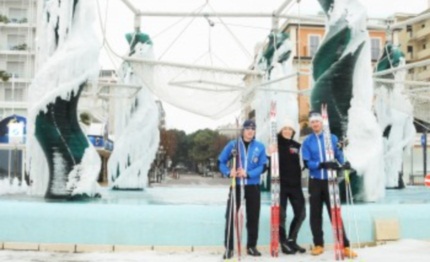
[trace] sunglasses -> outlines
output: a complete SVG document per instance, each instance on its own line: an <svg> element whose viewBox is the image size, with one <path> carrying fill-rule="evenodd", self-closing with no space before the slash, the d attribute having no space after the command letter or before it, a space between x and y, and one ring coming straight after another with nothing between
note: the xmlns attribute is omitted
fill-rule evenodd
<svg viewBox="0 0 430 262"><path fill-rule="evenodd" d="M247 127L244 129L249 130L255 130L255 127Z"/></svg>

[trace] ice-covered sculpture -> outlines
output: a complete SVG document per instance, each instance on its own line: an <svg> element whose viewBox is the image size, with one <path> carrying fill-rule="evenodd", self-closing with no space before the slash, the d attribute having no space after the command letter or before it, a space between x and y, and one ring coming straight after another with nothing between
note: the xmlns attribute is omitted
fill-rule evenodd
<svg viewBox="0 0 430 262"><path fill-rule="evenodd" d="M272 34L269 35L269 42L265 48L259 50L256 59L256 66L262 71L267 72L261 82L261 86L256 88L253 104L256 114L257 134L257 139L264 142L267 146L270 136L270 121L269 114L271 101L277 102L277 120L279 126L287 117L295 123L297 132L295 136L296 140L299 136L297 86L295 73L293 70L291 54L292 50L292 46L289 34L285 33ZM267 177L264 186L268 185Z"/></svg>
<svg viewBox="0 0 430 262"><path fill-rule="evenodd" d="M404 183L401 177L404 150L413 143L415 135L415 128L413 124L413 107L407 96L403 94L404 88L403 80L405 80L406 70L402 70L382 76L380 78L394 80L394 84L380 83L376 81L375 85L376 89L375 94L375 109L380 127L383 131L384 151L384 156L385 186L389 188L404 188ZM378 72L389 69L404 66L405 62L404 56L400 49L390 43L386 43L382 57L377 62L376 70Z"/></svg>
<svg viewBox="0 0 430 262"><path fill-rule="evenodd" d="M48 199L70 199L96 196L98 185L96 181L100 170L101 164L99 156L82 131L78 123L77 112L78 101L81 93L88 82L97 79L99 68L98 61L100 42L96 37L93 27L95 20L95 1L53 1L45 0L43 4L43 9L39 18L37 42L37 59L39 69L29 89L28 151L27 164L29 171L32 194L43 195Z"/></svg>
<svg viewBox="0 0 430 262"><path fill-rule="evenodd" d="M116 110L115 119L115 133L116 137L114 149L108 163L109 182L109 186L114 189L143 189L147 186L148 178L148 172L155 157L156 152L158 148L160 138L158 126L159 122L159 111L157 106L151 93L147 87L148 83L144 82L135 71L136 70L129 62L124 62L119 71L119 82L125 84L139 86L141 87L136 96L130 99L124 98L115 100L115 108L121 108L121 110ZM140 32L125 35L130 45L129 56L151 59L153 58L153 46L149 36ZM150 82L152 71L139 72L147 75L144 80ZM123 89L119 93L125 96L129 95L131 91Z"/></svg>
<svg viewBox="0 0 430 262"><path fill-rule="evenodd" d="M326 28L326 34L313 60L313 75L315 83L311 96L311 109L319 110L322 103L327 103L331 130L341 140L348 138L349 144L345 151L345 155L357 172L362 178L354 176L352 183L353 192L356 197L361 196L363 200L374 201L384 196L383 178L382 142L381 133L374 114L372 110L373 92L369 37L366 22L367 17L365 8L356 0L345 1L341 0L318 0L327 17Z"/></svg>
<svg viewBox="0 0 430 262"><path fill-rule="evenodd" d="M253 102L256 113L256 120L258 128L257 138L266 143L267 143L270 136L269 131L269 120L270 105L271 101L277 102L277 119L282 123L287 116L296 123L298 128L298 109L296 81L295 77L289 77L287 76L293 74L291 54L292 46L288 33L280 33L275 35L271 34L269 37L269 43L264 49L260 49L256 59L256 66L261 70L267 72L261 82L261 86L256 88Z"/></svg>

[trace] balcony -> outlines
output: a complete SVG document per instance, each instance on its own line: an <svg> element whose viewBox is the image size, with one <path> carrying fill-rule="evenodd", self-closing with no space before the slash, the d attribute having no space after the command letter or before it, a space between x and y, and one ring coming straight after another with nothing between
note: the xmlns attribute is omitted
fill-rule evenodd
<svg viewBox="0 0 430 262"><path fill-rule="evenodd" d="M33 55L31 56L35 55L35 51L31 50L2 50L0 47L0 55L24 55L28 54L29 55Z"/></svg>
<svg viewBox="0 0 430 262"><path fill-rule="evenodd" d="M36 28L36 23L27 23L29 22L23 23L15 23L0 21L0 28L32 28Z"/></svg>
<svg viewBox="0 0 430 262"><path fill-rule="evenodd" d="M1 102L1 106L0 108L5 109L27 109L28 105L28 102L23 102L7 101L3 101Z"/></svg>
<svg viewBox="0 0 430 262"><path fill-rule="evenodd" d="M16 26L23 25L28 27L29 24L35 24L36 22L35 16L33 16L29 19L26 13L27 13L28 9L27 10L18 14L11 14L7 15L0 13L0 24L5 25Z"/></svg>
<svg viewBox="0 0 430 262"><path fill-rule="evenodd" d="M430 26L427 26L425 27L415 31L410 39L410 41L414 41L422 39L428 36L430 36Z"/></svg>
<svg viewBox="0 0 430 262"><path fill-rule="evenodd" d="M21 83L25 84L27 83L31 83L32 79L29 79L25 77L15 73L11 73L3 70L0 70L0 85L11 85L13 81L13 83Z"/></svg>
<svg viewBox="0 0 430 262"><path fill-rule="evenodd" d="M405 54L405 57L406 61L410 61L414 59L413 55L411 54L413 53L409 53L409 52Z"/></svg>
<svg viewBox="0 0 430 262"><path fill-rule="evenodd" d="M25 44L24 42L23 44L11 45L10 46L5 48L0 46L0 55L20 55L27 54L34 55L35 53L32 47L27 46L26 42Z"/></svg>
<svg viewBox="0 0 430 262"><path fill-rule="evenodd" d="M416 56L415 59L419 59L418 60L430 57L430 48L429 48L422 50L418 51Z"/></svg>

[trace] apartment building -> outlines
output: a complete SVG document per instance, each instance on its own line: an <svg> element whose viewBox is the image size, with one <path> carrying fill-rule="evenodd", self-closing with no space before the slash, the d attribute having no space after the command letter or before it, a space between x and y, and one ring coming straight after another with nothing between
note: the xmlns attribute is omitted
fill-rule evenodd
<svg viewBox="0 0 430 262"><path fill-rule="evenodd" d="M0 0L0 119L14 114L27 116L27 100L28 88L35 73L35 65L36 47L35 43L38 5L38 1L34 0Z"/></svg>
<svg viewBox="0 0 430 262"><path fill-rule="evenodd" d="M425 20L414 23L410 25L407 25L405 30L401 30L394 32L395 38L404 54L405 54L407 63L411 63L425 60L430 58L430 18ZM430 81L430 68L427 66L416 68L409 71L408 79L412 80L421 81ZM417 15L413 14L396 13L393 18L394 22L401 22L420 15L430 12L430 8Z"/></svg>
<svg viewBox="0 0 430 262"><path fill-rule="evenodd" d="M310 90L313 85L312 72L312 60L317 51L325 33L325 25L323 16L317 16L309 22L305 21L289 20L281 27L281 31L288 33L291 41L294 47L291 55L293 58L293 71L301 73L294 81L298 91L303 91L298 98L299 112L299 119L302 129L307 121L308 115L310 108ZM374 64L381 55L386 39L386 29L379 29L386 24L386 20L373 19L368 22L375 26L368 26L371 46L371 60ZM243 106L242 114L248 118L255 118L255 111L250 103ZM262 80L249 77L245 77L244 81L246 86L256 85Z"/></svg>
<svg viewBox="0 0 430 262"><path fill-rule="evenodd" d="M284 30L282 31L289 33L291 39L295 44L295 48L293 51L293 66L298 72L307 73L299 76L297 80L297 90L308 90L313 86L312 71L312 60L317 51L325 33L325 25L321 22L301 22L291 21L284 25ZM375 63L381 55L386 39L386 34L385 30L369 28L369 32L371 48L371 57L372 63ZM301 123L306 123L309 110L310 110L309 97L309 92L305 92L304 95L299 96L299 118ZM383 21L376 20L371 23L383 23Z"/></svg>

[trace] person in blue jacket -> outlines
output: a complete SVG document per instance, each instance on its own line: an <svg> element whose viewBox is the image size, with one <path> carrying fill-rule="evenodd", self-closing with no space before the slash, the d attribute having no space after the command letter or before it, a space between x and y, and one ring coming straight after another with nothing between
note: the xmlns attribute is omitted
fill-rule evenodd
<svg viewBox="0 0 430 262"><path fill-rule="evenodd" d="M247 241L247 254L253 256L261 256L261 254L257 249L259 219L261 202L260 189L260 184L261 176L267 161L264 145L260 142L255 140L256 126L254 120L246 120L243 125L240 137L229 142L224 148L218 157L219 169L224 177L236 177L236 205L238 210L240 206L240 187L243 180L244 186L244 195L246 211L246 226L248 234ZM230 188L229 196L227 204L225 236L224 244L226 248L224 259L230 259L233 255L233 236L234 232L233 219L233 212L230 212L230 202L232 195L232 189ZM236 169L228 167L229 161L233 158L233 155L237 155Z"/></svg>
<svg viewBox="0 0 430 262"><path fill-rule="evenodd" d="M309 115L309 122L313 132L305 138L302 144L302 157L305 165L309 170L309 182L308 189L309 193L310 219L311 230L313 237L314 246L311 250L311 255L321 255L324 251L324 245L322 225L322 218L323 206L325 203L331 220L329 191L328 184L328 175L327 170L336 170L340 169L344 162L343 153L338 147L338 138L333 134L331 134L331 142L335 160L328 161L325 156L325 146L324 141L322 117L320 113L312 110ZM349 241L343 229L343 236L344 248L343 252L345 257L353 258L357 256L355 252L351 250ZM345 163L346 169L349 163Z"/></svg>

